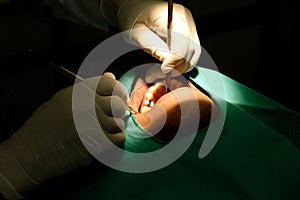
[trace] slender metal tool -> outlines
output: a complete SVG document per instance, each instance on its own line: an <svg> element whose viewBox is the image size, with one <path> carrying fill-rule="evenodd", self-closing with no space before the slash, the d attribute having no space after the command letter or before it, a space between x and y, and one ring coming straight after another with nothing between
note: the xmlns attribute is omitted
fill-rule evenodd
<svg viewBox="0 0 300 200"><path fill-rule="evenodd" d="M168 29L167 34L167 45L169 50L171 50L171 33L172 27L173 11L173 0L168 0L168 14L167 29Z"/></svg>
<svg viewBox="0 0 300 200"><path fill-rule="evenodd" d="M66 75L72 78L77 78L81 81L85 79L81 77L71 71L60 65L56 64L52 62L49 62L49 65L53 67L57 70Z"/></svg>
<svg viewBox="0 0 300 200"><path fill-rule="evenodd" d="M84 80L85 79L80 76L76 74L64 67L55 63L51 62L49 62L49 65L53 67L60 72L74 79L78 78L81 82L82 81ZM139 112L137 112L137 111L132 108L132 107L128 105L126 109L127 110L128 110L134 113L134 114Z"/></svg>
<svg viewBox="0 0 300 200"><path fill-rule="evenodd" d="M172 27L173 11L173 0L168 0L168 13L167 30L167 45L169 50L171 50L171 35ZM170 88L170 82L171 76L171 72L170 72L166 74L166 84L167 88Z"/></svg>

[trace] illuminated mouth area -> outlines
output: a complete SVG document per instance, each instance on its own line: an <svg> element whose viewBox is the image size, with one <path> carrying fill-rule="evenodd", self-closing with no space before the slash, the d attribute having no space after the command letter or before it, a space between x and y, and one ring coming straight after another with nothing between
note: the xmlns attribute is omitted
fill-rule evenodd
<svg viewBox="0 0 300 200"><path fill-rule="evenodd" d="M158 82L148 88L148 89L144 95L143 99L140 106L139 112L141 113L145 113L151 110L151 108L153 108L155 104L159 99L161 97L168 92L167 86L162 83L163 82Z"/></svg>
<svg viewBox="0 0 300 200"><path fill-rule="evenodd" d="M193 121L195 116L200 114L198 127L201 128L207 126L211 120L211 114L212 108L218 112L218 109L210 97L197 88L189 81L186 79L177 77L171 79L170 82L169 88L166 87L166 81L162 79L158 80L154 83L146 83L144 79L138 78L130 95L130 100L129 107L140 125L149 133L162 141L171 141L174 136L177 132L180 124L188 124ZM181 104L189 107L188 105L194 105L196 99L198 106L183 110L181 110ZM193 133L187 130L185 134ZM186 94L190 96L181 96ZM190 93L192 88L193 94Z"/></svg>
<svg viewBox="0 0 300 200"><path fill-rule="evenodd" d="M160 98L176 89L184 86L188 86L188 85L187 81L175 79L171 79L169 88L167 88L165 80L162 80L155 83L145 83L145 81L141 79L138 79L135 85L133 92L131 93L130 100L131 100L129 106L134 113L134 114L139 113L145 113L150 111L155 105L159 100Z"/></svg>

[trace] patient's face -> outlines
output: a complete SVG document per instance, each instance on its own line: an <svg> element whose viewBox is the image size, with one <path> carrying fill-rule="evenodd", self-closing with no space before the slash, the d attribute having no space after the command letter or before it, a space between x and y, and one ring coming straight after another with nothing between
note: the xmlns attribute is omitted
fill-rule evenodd
<svg viewBox="0 0 300 200"><path fill-rule="evenodd" d="M137 120L144 129L158 138L165 141L170 141L177 132L180 123L184 120L188 121L190 119L195 116L195 111L199 112L201 117L199 119L199 128L204 127L208 125L210 121L212 108L216 109L216 106L212 100L198 89L190 82L181 76L170 79L169 89L167 88L165 79L158 79L151 83L146 83L145 78L141 77L137 78L134 88L130 96L130 104L129 106L132 110ZM192 105L192 101L197 101L199 107L187 109L181 111L180 104ZM184 101L180 101L180 95L184 95ZM191 90L193 94L191 96Z"/></svg>

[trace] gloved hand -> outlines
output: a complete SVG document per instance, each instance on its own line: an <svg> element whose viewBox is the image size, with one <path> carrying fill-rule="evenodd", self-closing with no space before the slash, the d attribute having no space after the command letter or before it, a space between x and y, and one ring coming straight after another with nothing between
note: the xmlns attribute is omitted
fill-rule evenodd
<svg viewBox="0 0 300 200"><path fill-rule="evenodd" d="M196 65L200 57L201 49L194 20L189 10L181 5L177 4L174 4L173 9L173 26L171 36L171 51L169 51L166 41L167 35L167 10L168 3L161 0L101 0L101 7L102 13L108 22L119 27L122 31L127 30L136 29L130 33L129 39L132 44L139 45L147 52L159 60L163 62L161 68L164 73L170 72L172 69L176 69L180 73L188 72Z"/></svg>
<svg viewBox="0 0 300 200"><path fill-rule="evenodd" d="M8 140L1 144L0 155L0 192L8 199L18 199L39 185L50 179L69 172L90 163L93 159L82 143L75 128L72 111L72 107L81 106L75 111L81 111L81 113L76 113L90 119L86 136L88 138L93 134L100 134L97 130L95 124L100 122L105 134L98 136L98 138L108 137L114 144L121 146L125 140L125 136L122 131L124 124L122 117L127 106L127 94L125 89L114 77L111 73L106 73L101 78L97 87L96 94L89 87L96 84L100 77L90 78L60 91L51 99L39 107L22 127ZM83 94L82 98L89 96L95 98L95 107L97 115L96 119L92 118L86 105L72 105L72 90L76 87ZM94 141L92 145L99 149L99 153L106 151L108 147L101 141ZM115 118L111 116L113 110ZM114 96L111 96L114 89ZM113 109L111 105L115 105Z"/></svg>

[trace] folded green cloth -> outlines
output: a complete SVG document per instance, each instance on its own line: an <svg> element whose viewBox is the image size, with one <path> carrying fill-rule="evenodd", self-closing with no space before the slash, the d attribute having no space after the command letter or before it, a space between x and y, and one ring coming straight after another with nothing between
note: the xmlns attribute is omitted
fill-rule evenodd
<svg viewBox="0 0 300 200"><path fill-rule="evenodd" d="M219 139L214 147L208 155L200 159L198 155L208 128L199 130L192 144L180 158L168 166L159 170L147 173L127 173L108 168L96 174L85 187L67 196L72 199L194 199L300 199L300 153L296 146L299 142L299 125L300 117L299 113L289 109L229 78L215 71L198 67L194 71L188 74L189 78L208 92L217 101L224 101L226 106L225 123ZM140 138L132 136L133 131L136 134L145 134L142 128L138 125L133 116L129 116L126 129L127 139L125 145L126 150L134 152L150 152L166 145L150 138ZM217 76L223 81L224 95L210 89L206 83L205 78ZM130 92L135 77L134 73L129 73L120 80ZM122 159L135 159L126 157Z"/></svg>

